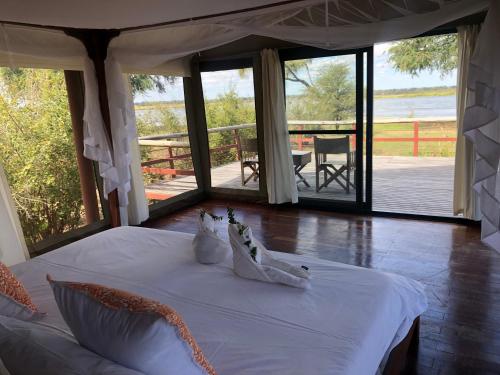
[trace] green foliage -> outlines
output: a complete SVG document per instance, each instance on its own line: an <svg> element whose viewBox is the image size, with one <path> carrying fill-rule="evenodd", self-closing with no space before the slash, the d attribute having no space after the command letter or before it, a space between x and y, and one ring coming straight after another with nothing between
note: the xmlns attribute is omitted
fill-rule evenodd
<svg viewBox="0 0 500 375"><path fill-rule="evenodd" d="M337 121L349 119L355 117L355 81L349 65L345 63L330 63L322 68L318 75L305 90L298 100L291 102L289 113L290 119L311 120L328 120Z"/></svg>
<svg viewBox="0 0 500 375"><path fill-rule="evenodd" d="M187 132L187 125L184 119L176 114L171 108L164 106L160 106L153 109L148 108L140 113L136 107L136 123L138 136L156 135L174 133ZM164 158L167 156L167 150L162 147L157 148L153 147L141 147L141 161ZM189 159L175 161L175 168L180 169L193 169L192 161ZM144 180L147 185L159 179L159 176L154 174L144 174ZM173 155L189 152L190 151L183 148L172 148ZM188 141L188 136L175 139L177 141ZM165 163L154 165L157 167L171 167Z"/></svg>
<svg viewBox="0 0 500 375"><path fill-rule="evenodd" d="M137 74L129 74L129 80L132 92L133 95L155 89L162 93L166 91L166 86L169 84L173 84L178 77L159 75Z"/></svg>
<svg viewBox="0 0 500 375"><path fill-rule="evenodd" d="M199 213L202 220L204 219L205 215L209 215L214 221L221 221L223 220L223 216L218 216L213 214L213 213L205 211L204 209L201 209Z"/></svg>
<svg viewBox="0 0 500 375"><path fill-rule="evenodd" d="M309 68L311 61L310 59L304 59L302 60L294 60L286 62L285 76L285 80L292 82L297 82L308 88L312 85L312 79ZM307 80L301 77L301 71L305 72L308 79Z"/></svg>
<svg viewBox="0 0 500 375"><path fill-rule="evenodd" d="M0 162L4 167L18 212L25 237L29 245L47 237L79 227L82 211L82 202L75 151L72 135L71 121L68 105L64 77L61 71L34 69L16 69L0 68L1 95L0 100Z"/></svg>
<svg viewBox="0 0 500 375"><path fill-rule="evenodd" d="M215 100L205 102L205 108L208 129L234 125L255 123L255 108L253 99L247 99L239 97L234 87L232 87L224 94L220 96ZM209 133L209 141L211 149L221 146L235 143L235 134L231 131ZM234 149L221 152L211 152L211 162L213 167L237 160L237 151ZM255 128L251 129L238 130L238 135L243 138L256 138L256 133Z"/></svg>
<svg viewBox="0 0 500 375"><path fill-rule="evenodd" d="M402 98L426 97L447 96L451 96L456 95L456 86L438 86L434 87L411 88L401 89L396 89L374 90L374 99Z"/></svg>
<svg viewBox="0 0 500 375"><path fill-rule="evenodd" d="M452 72L457 67L458 51L457 38L456 34L441 35L403 40L394 44L389 50L389 60L395 69L401 72L409 74L413 76L417 76L424 71L434 72L435 71L440 73L442 77Z"/></svg>
<svg viewBox="0 0 500 375"><path fill-rule="evenodd" d="M235 220L234 213L234 209L230 207L227 207L227 211L228 219L229 224L235 224L238 222Z"/></svg>

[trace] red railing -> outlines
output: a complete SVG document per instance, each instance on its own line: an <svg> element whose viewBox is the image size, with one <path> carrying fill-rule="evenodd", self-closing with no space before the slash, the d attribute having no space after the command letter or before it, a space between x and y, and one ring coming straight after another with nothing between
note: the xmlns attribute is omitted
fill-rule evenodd
<svg viewBox="0 0 500 375"><path fill-rule="evenodd" d="M413 149L412 156L419 157L419 144L422 142L456 142L456 137L420 137L420 121L413 121L411 125L413 132L413 137L373 137L373 143L388 142L409 142L413 143ZM303 150L304 146L313 144L313 137L300 134L290 137L290 142L297 145L298 150ZM355 148L356 138L355 134L350 136L351 145L353 149ZM299 125L298 127L299 131L304 129L304 125ZM355 124L353 124L353 128L355 128Z"/></svg>
<svg viewBox="0 0 500 375"><path fill-rule="evenodd" d="M188 133L172 133L162 135L143 137L139 138L139 145L146 147L153 147L157 148L156 152L165 151L165 157L145 161L141 163L143 172L158 175L167 175L173 178L177 176L194 176L194 169L181 169L175 168L175 162L191 158L189 142L175 141L171 139L178 139L187 138ZM382 123L386 124L407 123L411 124L413 132L413 137L374 137L372 142L408 142L413 143L413 156L419 156L419 144L422 142L455 142L457 137L420 137L420 122L451 122L455 120L451 118L440 118L438 119L398 119L384 120ZM208 133L212 133L230 131L233 133L233 143L220 146L210 149L210 153L220 152L233 149L237 150L236 156L239 161L240 150L240 145L239 130L255 127L255 124L242 124L216 128L208 129ZM300 130L304 130L304 126L334 126L338 129L341 126L355 129L355 124L350 122L334 121L289 121L289 125L296 126ZM296 145L299 150L303 150L304 146L313 145L313 137L308 135L299 134L290 136L290 142ZM357 139L354 134L350 136L351 145L354 150ZM168 168L155 166L162 163L168 163ZM179 149L189 151L178 154ZM393 130L385 130L386 133ZM394 130L400 133L401 130Z"/></svg>

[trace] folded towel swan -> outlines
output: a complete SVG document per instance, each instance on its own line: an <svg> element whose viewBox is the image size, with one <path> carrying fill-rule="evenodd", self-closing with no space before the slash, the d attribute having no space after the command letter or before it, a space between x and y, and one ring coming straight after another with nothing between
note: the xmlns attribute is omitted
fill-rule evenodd
<svg viewBox="0 0 500 375"><path fill-rule="evenodd" d="M199 230L193 240L193 247L197 261L204 264L213 264L223 262L230 253L229 246L226 241L222 240L217 233L215 226L215 221L223 219L201 210L199 218Z"/></svg>
<svg viewBox="0 0 500 375"><path fill-rule="evenodd" d="M261 242L254 238L250 227L240 223L228 224L228 231L230 242L233 252L233 270L240 277L274 283L280 283L299 288L304 288L306 289L310 287L310 275L307 269L292 265L282 261L273 258L268 250L263 246Z"/></svg>

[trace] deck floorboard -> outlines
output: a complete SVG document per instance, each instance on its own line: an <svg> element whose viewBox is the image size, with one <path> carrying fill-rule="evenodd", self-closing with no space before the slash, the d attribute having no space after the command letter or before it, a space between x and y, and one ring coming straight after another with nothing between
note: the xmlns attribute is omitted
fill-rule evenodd
<svg viewBox="0 0 500 375"><path fill-rule="evenodd" d="M373 210L378 211L409 213L438 216L453 216L452 202L453 196L453 185L454 159L442 157L411 157L389 156L374 156L373 161ZM349 195L335 182L316 193L315 169L313 161L305 167L301 173L312 187L307 188L304 184L299 183L299 196L329 200L355 201L355 193L352 189ZM251 181L245 186L241 185L240 166L239 162L234 162L211 170L212 186L236 189L253 190L258 190L258 181ZM196 182L194 176L188 176L150 184L146 188L147 193L173 196L196 188Z"/></svg>

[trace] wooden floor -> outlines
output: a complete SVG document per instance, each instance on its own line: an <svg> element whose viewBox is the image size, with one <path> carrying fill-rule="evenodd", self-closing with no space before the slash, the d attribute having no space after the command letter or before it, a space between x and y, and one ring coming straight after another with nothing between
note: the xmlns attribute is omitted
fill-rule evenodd
<svg viewBox="0 0 500 375"><path fill-rule="evenodd" d="M430 306L421 319L421 335L416 374L429 375L487 375L500 374L500 255L481 243L479 228L453 224L328 213L323 211L288 208L279 208L243 203L212 200L149 223L148 226L184 232L196 233L198 210L202 207L219 215L224 215L227 204L236 209L237 218L251 225L254 234L270 249L283 251L309 254L325 259L396 273L416 279L425 284Z"/></svg>
<svg viewBox="0 0 500 375"><path fill-rule="evenodd" d="M439 216L453 216L452 208L454 159L441 157L411 157L389 156L374 156L373 161L373 210L380 211L410 213ZM302 174L312 187L306 187L303 183L299 183L299 196L329 200L355 201L355 193L353 189L348 195L335 181L318 193L316 191L314 161L305 167ZM241 183L240 166L239 161L231 164L211 169L212 186L217 187L251 190L258 190L258 181L250 181L243 187ZM196 188L195 178L191 176L147 185L147 193L157 195L165 194L172 196Z"/></svg>

